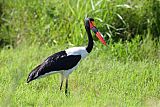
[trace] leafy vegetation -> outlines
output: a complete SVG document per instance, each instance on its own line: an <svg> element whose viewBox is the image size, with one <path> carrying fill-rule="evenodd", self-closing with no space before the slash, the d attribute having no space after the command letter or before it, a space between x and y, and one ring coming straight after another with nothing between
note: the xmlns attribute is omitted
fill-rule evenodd
<svg viewBox="0 0 160 107"><path fill-rule="evenodd" d="M48 106L85 106L128 107L160 107L160 71L160 44L159 40L160 36L160 21L159 14L160 0L142 0L144 1L134 0L130 1L124 0L76 0L25 0L0 0L0 82L0 106ZM59 75L57 74L31 82L30 84L26 84L26 80L29 73L35 66L41 62L48 56L56 52L73 46L86 45L87 41L87 38L83 20L86 16L93 17L97 27L104 35L105 39L108 43L107 48L98 42L94 35L95 45L93 50L91 53L70 76L69 81L70 96L66 97L63 90L61 93L59 90Z"/></svg>
<svg viewBox="0 0 160 107"><path fill-rule="evenodd" d="M41 44L45 43L56 44L58 43L63 44L67 43L74 44L82 44L87 41L83 39L85 34L84 24L83 19L87 16L96 18L94 19L101 32L103 33L107 40L109 37L112 38L113 42L118 41L121 39L124 41L126 40L130 40L136 36L134 35L139 35L145 38L149 31L154 39L158 39L160 34L160 26L159 28L160 22L159 16L160 8L160 4L159 0L145 0L141 1L137 0L128 1L124 0L113 1L107 0L77 0L79 1L71 0L66 1L64 0L56 1L58 0L33 0L35 1L30 0L24 1L26 0L1 0L0 5L1 10L0 13L0 38L1 46L8 44L14 46L15 46L23 42L24 40L31 43L40 42Z"/></svg>
<svg viewBox="0 0 160 107"><path fill-rule="evenodd" d="M66 97L63 89L60 93L59 88L60 83L58 74L52 75L51 76L34 81L30 84L26 84L26 80L29 72L39 63L45 58L53 53L64 49L69 46L53 46L51 47L46 44L42 45L43 46L35 45L28 46L26 45L20 46L15 49L3 49L0 54L0 60L1 58L0 66L0 79L1 83L0 90L0 102L1 106L98 106L121 107L125 106L130 107L143 107L158 106L159 102L160 94L159 80L160 74L159 70L160 68L160 58L155 59L155 58L152 59L151 48L149 48L148 53L145 53L146 57L142 60L137 61L131 60L133 55L136 59L137 57L136 53L132 49L133 44L128 44L130 54L127 60L123 57L128 56L126 55L122 44L109 45L108 47L98 48L102 45L96 42L94 49L88 57L83 61L81 63L77 70L74 71L70 76L69 82L70 96ZM143 48L139 51L142 52ZM132 52L132 56L130 56Z"/></svg>

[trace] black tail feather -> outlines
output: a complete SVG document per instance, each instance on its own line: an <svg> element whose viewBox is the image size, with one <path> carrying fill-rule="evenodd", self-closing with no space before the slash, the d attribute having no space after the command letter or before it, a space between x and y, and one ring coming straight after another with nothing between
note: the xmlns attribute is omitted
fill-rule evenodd
<svg viewBox="0 0 160 107"><path fill-rule="evenodd" d="M27 79L27 83L31 82L31 81L36 79L37 77L38 79L38 75L37 75L40 67L41 65L42 64L39 65L31 71Z"/></svg>

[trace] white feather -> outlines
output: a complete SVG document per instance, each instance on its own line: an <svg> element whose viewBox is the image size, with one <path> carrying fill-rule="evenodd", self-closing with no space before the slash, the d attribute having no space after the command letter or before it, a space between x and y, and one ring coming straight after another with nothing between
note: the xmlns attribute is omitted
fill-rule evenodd
<svg viewBox="0 0 160 107"><path fill-rule="evenodd" d="M82 58L85 58L88 54L88 53L85 47L72 47L74 48L70 48L66 50L65 50L67 54L67 56L72 55L81 55Z"/></svg>

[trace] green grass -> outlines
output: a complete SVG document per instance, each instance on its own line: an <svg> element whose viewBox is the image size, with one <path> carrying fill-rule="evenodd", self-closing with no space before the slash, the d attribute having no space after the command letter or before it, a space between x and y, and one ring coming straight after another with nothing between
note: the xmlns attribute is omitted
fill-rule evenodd
<svg viewBox="0 0 160 107"><path fill-rule="evenodd" d="M160 8L160 0L103 0L52 0L0 0L0 80L0 106L4 107L31 106L54 106L56 107L63 106L98 107L160 107L160 43L160 20L159 16ZM59 87L60 83L58 74L57 74L31 82L30 84L26 84L26 80L29 73L33 68L44 60L48 56L56 52L76 45L77 46L86 44L87 38L83 20L86 16L93 17L97 27L103 34L108 44L107 47L102 46L95 38L95 45L94 49L91 53L70 76L69 83L70 96L66 97L64 91L60 92Z"/></svg>
<svg viewBox="0 0 160 107"><path fill-rule="evenodd" d="M77 106L84 107L85 106L106 107L156 107L160 106L160 86L159 88L160 80L159 81L160 73L159 71L160 67L160 60L158 59L151 60L147 59L137 61L131 60L123 61L113 57L109 54L111 47L112 46L104 47L100 50L101 45L96 43L96 45L91 53L86 59L81 62L77 70L76 70L70 75L69 82L69 86L70 94L67 98L62 90L62 92L59 91L59 87L60 83L59 74L51 75L47 77L39 79L30 83L31 84L26 84L26 80L29 73L35 66L41 62L48 56L55 52L62 50L69 46L58 46L56 45L51 47L46 44L42 45L43 46L37 45L22 45L14 49L5 49L1 50L0 55L0 82L0 106L10 106L14 107L21 106L54 106L58 107L62 106ZM114 49L116 47L112 47Z"/></svg>
<svg viewBox="0 0 160 107"><path fill-rule="evenodd" d="M154 38L159 37L160 33L159 25L160 25L159 15L160 9L160 0L142 0L144 1L136 0L129 1L127 0L118 0L114 1L110 0L67 0L69 1L63 0L58 1L56 0L12 0L0 0L0 46L3 46L7 44L11 45L16 46L25 41L26 40L31 43L38 42L42 44L47 42L51 44L63 44L67 43L80 45L86 42L83 38L85 37L84 20L86 16L94 18L96 23L97 27L103 33L106 40L110 37L114 41L118 42L120 39L125 40L130 40L138 35L140 35L145 38L149 29L151 34L150 36Z"/></svg>

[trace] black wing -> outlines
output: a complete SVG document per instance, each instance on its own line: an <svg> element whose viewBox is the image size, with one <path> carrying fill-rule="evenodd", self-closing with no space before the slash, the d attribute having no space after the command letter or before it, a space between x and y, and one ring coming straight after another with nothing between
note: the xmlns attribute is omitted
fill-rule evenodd
<svg viewBox="0 0 160 107"><path fill-rule="evenodd" d="M80 61L81 57L80 55L69 55L68 57L65 51L61 51L59 52L54 54L48 57L43 63L39 65L31 71L31 72L28 77L27 82L29 82L39 77L40 76L41 76L52 71L53 73L53 71L66 70L70 69L77 65L78 62Z"/></svg>

